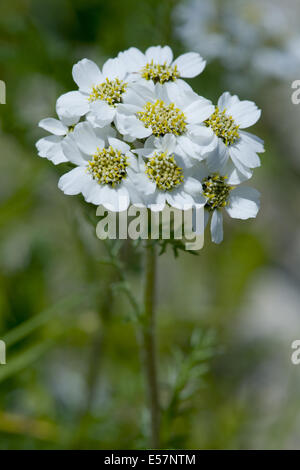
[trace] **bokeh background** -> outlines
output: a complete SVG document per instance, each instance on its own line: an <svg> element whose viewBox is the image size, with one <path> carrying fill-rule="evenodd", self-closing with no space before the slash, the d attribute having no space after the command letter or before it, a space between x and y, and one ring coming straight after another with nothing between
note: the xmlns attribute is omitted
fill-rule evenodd
<svg viewBox="0 0 300 470"><path fill-rule="evenodd" d="M196 91L215 101L224 90L239 94L241 98L253 100L263 109L262 119L253 131L265 139L266 152L262 157L262 167L255 171L252 183L262 194L262 207L257 220L243 221L225 220L225 242L218 246L212 244L207 233L204 248L196 257L182 252L176 260L170 250L159 258L157 316L160 381L163 405L163 447L179 449L280 449L300 447L300 367L291 363L291 341L300 338L300 229L299 225L300 137L300 107L291 103L291 82L300 78L300 5L298 0L119 0L12 0L0 3L0 77L7 85L6 105L0 105L0 338L7 342L7 365L0 365L0 449L134 449L146 447L149 426L130 303L118 287L118 278L113 268L100 262L106 255L104 244L95 236L95 208L89 206L79 197L66 197L57 188L58 177L65 171L64 165L57 167L37 156L34 142L45 134L36 125L41 118L55 115L55 103L58 95L75 88L71 74L72 65L85 56L101 65L106 59L133 45L143 50L151 45L170 44L175 56L188 50L198 51L209 61L206 71L191 82ZM140 250L127 242L120 253L136 295L140 296Z"/></svg>

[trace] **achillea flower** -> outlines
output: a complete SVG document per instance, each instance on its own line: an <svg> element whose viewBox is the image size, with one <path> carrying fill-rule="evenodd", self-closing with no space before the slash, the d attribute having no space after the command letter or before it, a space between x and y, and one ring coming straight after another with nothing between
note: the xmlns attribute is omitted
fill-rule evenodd
<svg viewBox="0 0 300 470"><path fill-rule="evenodd" d="M83 194L86 201L97 205L101 204L107 209L113 211L122 211L127 209L130 203L136 202L140 201L132 182L131 177L133 170L137 168L136 157L132 154L128 145L115 137L117 133L110 127L93 129L90 123L86 122L77 125L72 136L67 136L62 145L66 159L77 166L59 179L59 188L67 195Z"/></svg>
<svg viewBox="0 0 300 470"><path fill-rule="evenodd" d="M173 52L169 46L157 46L153 47L149 47L144 54L138 49L133 46L124 52L120 52L118 56L131 75L131 79L138 81L151 81L155 84L167 85L174 82L179 86L187 87L187 84L181 78L192 78L202 73L206 65L206 61L197 53L191 52L180 55L176 60L173 60Z"/></svg>

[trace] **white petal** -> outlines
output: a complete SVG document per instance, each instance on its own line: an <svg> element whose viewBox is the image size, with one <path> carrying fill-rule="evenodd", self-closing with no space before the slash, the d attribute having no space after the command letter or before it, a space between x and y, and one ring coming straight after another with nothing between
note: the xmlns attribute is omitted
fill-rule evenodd
<svg viewBox="0 0 300 470"><path fill-rule="evenodd" d="M245 131L240 131L240 134L244 142L251 147L253 151L258 153L262 153L265 151L264 146L264 141L258 137L252 134Z"/></svg>
<svg viewBox="0 0 300 470"><path fill-rule="evenodd" d="M141 108L138 106L131 104L119 104L117 108L117 113L115 114L123 115L123 117L126 116L134 116Z"/></svg>
<svg viewBox="0 0 300 470"><path fill-rule="evenodd" d="M193 198L190 195L179 189L180 190L175 190L168 192L166 192L165 196L168 203L173 207L178 208L176 209L186 210L191 207L193 206L194 202Z"/></svg>
<svg viewBox="0 0 300 470"><path fill-rule="evenodd" d="M237 150L233 148L229 148L229 154L233 163L239 172L247 179L251 177L252 173L252 172L249 167L245 166L240 160L238 157L238 152Z"/></svg>
<svg viewBox="0 0 300 470"><path fill-rule="evenodd" d="M253 151L251 147L244 143L242 139L240 139L240 141L234 145L230 146L229 149L230 156L242 163L245 167L250 168L255 168L260 166L260 159L257 154Z"/></svg>
<svg viewBox="0 0 300 470"><path fill-rule="evenodd" d="M68 130L69 129L65 126L64 126L62 122L56 119L52 118L48 118L41 120L39 123L39 127L40 127L51 133L55 135L62 136L66 135Z"/></svg>
<svg viewBox="0 0 300 470"><path fill-rule="evenodd" d="M183 80L179 78L174 82L165 82L162 86L168 91L169 86L171 85L171 87L175 85L178 89L179 90L188 91L192 91L192 88L188 83Z"/></svg>
<svg viewBox="0 0 300 470"><path fill-rule="evenodd" d="M73 91L65 94L59 97L56 104L57 111L58 115L63 116L70 118L76 116L83 116L88 112L89 108L89 104L86 96L77 91Z"/></svg>
<svg viewBox="0 0 300 470"><path fill-rule="evenodd" d="M134 47L132 47L127 50L118 54L118 56L129 73L130 72L137 72L141 70L142 68L146 63L146 58L144 54L138 49Z"/></svg>
<svg viewBox="0 0 300 470"><path fill-rule="evenodd" d="M204 125L188 125L188 132L192 140L196 142L202 149L202 153L203 157L206 153L213 151L217 147L218 143L218 139L214 133L211 128L207 127Z"/></svg>
<svg viewBox="0 0 300 470"><path fill-rule="evenodd" d="M133 86L128 87L126 94L124 95L123 102L126 104L137 106L138 108L142 108L147 101L154 102L156 97L155 98L154 92L155 88L147 86L143 84L138 83ZM120 105L123 106L125 105Z"/></svg>
<svg viewBox="0 0 300 470"><path fill-rule="evenodd" d="M57 113L60 119L64 126L65 126L68 128L70 126L75 126L78 122L80 120L80 116L71 116L59 115L59 113Z"/></svg>
<svg viewBox="0 0 300 470"><path fill-rule="evenodd" d="M90 113L88 113L87 118L87 119L95 125L102 127L106 126L112 122L114 118L116 113L116 109L108 104L107 102L99 100L95 101L90 104Z"/></svg>
<svg viewBox="0 0 300 470"><path fill-rule="evenodd" d="M165 47L158 46L154 46L156 47L150 47L147 49L145 54L148 62L152 62L152 59L154 64L162 64L166 63L166 65L170 65L172 61L173 57L173 55L172 51L169 46L163 46Z"/></svg>
<svg viewBox="0 0 300 470"><path fill-rule="evenodd" d="M153 195L156 189L156 184L149 179L148 177L140 167L140 172L136 173L133 172L131 175L131 179L133 183L137 189L139 191L144 195L146 196Z"/></svg>
<svg viewBox="0 0 300 470"><path fill-rule="evenodd" d="M107 125L107 126L101 128L97 127L93 129L98 141L100 140L105 142L105 145L108 141L108 138L113 137L111 138L115 138L117 134L117 131L111 126Z"/></svg>
<svg viewBox="0 0 300 470"><path fill-rule="evenodd" d="M200 203L205 203L205 200L202 195L202 186L200 182L194 178L190 176L188 176L184 181L183 185L184 189L184 191L192 196L193 196L195 202Z"/></svg>
<svg viewBox="0 0 300 470"><path fill-rule="evenodd" d="M188 174L189 173L191 172L192 176L196 178L200 181L202 181L209 176L210 172L207 166L208 165L205 165L204 161L199 161L201 162L195 162L197 163L193 166L191 170L188 170Z"/></svg>
<svg viewBox="0 0 300 470"><path fill-rule="evenodd" d="M221 243L223 239L223 216L221 211L219 210L214 210L212 215L211 224L211 233L212 241L217 244Z"/></svg>
<svg viewBox="0 0 300 470"><path fill-rule="evenodd" d="M134 116L123 116L120 114L116 114L116 126L119 132L124 135L128 135L134 139L140 139L145 138L152 134L152 128L146 128L141 121Z"/></svg>
<svg viewBox="0 0 300 470"><path fill-rule="evenodd" d="M190 78L194 77L200 74L204 69L206 65L206 62L198 53L190 52L180 56L176 59L172 65L177 65L177 67L181 77Z"/></svg>
<svg viewBox="0 0 300 470"><path fill-rule="evenodd" d="M47 154L50 148L52 148L54 144L55 145L62 142L62 137L53 135L52 136L48 136L41 139L36 142L36 147L38 151L39 156L44 157L42 158L47 158Z"/></svg>
<svg viewBox="0 0 300 470"><path fill-rule="evenodd" d="M239 99L236 95L232 95L228 92L224 92L220 97L218 101L218 107L221 112L229 108L234 105L234 104L239 103Z"/></svg>
<svg viewBox="0 0 300 470"><path fill-rule="evenodd" d="M163 101L164 103L169 104L170 102L167 86L166 88L165 84L156 83L154 87L155 96L155 100L158 99ZM174 82L171 83L176 86ZM181 88L177 88L180 90L181 90Z"/></svg>
<svg viewBox="0 0 300 470"><path fill-rule="evenodd" d="M239 170L238 170L234 164L231 159L229 159L223 170L222 174L227 175L228 179L227 178L227 183L231 185L237 185L251 178L252 176L253 171L244 167L244 170L242 174Z"/></svg>
<svg viewBox="0 0 300 470"><path fill-rule="evenodd" d="M58 186L65 194L70 195L75 195L80 193L84 190L84 186L90 183L91 177L85 172L85 168L81 167L77 167L62 176L59 181Z"/></svg>
<svg viewBox="0 0 300 470"><path fill-rule="evenodd" d="M61 144L63 152L67 159L69 161L77 165L82 166L86 166L87 160L82 152L81 152L76 144L75 140L70 136L72 135L68 135L62 142Z"/></svg>
<svg viewBox="0 0 300 470"><path fill-rule="evenodd" d="M95 205L98 205L102 203L103 198L103 194L104 194L106 190L106 186L101 185L96 181L91 178L90 179L89 184L85 185L82 192L86 201L86 202L91 203Z"/></svg>
<svg viewBox="0 0 300 470"><path fill-rule="evenodd" d="M248 101L241 101L231 106L226 110L226 114L232 116L236 123L241 128L246 128L251 126L255 124L259 119L261 115L261 110L258 109L254 102Z"/></svg>
<svg viewBox="0 0 300 470"><path fill-rule="evenodd" d="M212 172L217 172L222 173L222 171L225 167L227 163L229 156L228 148L226 146L221 140L222 139L218 139L218 143L216 148L212 151L207 154L206 155L206 162L208 169Z"/></svg>
<svg viewBox="0 0 300 470"><path fill-rule="evenodd" d="M78 146L81 151L87 155L91 155L95 154L98 148L103 148L105 144L104 140L99 137L97 137L93 128L89 122L82 122L77 125L72 135Z"/></svg>
<svg viewBox="0 0 300 470"><path fill-rule="evenodd" d="M182 157L184 158L184 154L190 158L194 158L196 159L200 158L201 148L187 136L182 135L184 136L179 136L177 139L177 150Z"/></svg>
<svg viewBox="0 0 300 470"><path fill-rule="evenodd" d="M116 212L121 212L128 209L130 203L130 199L128 191L122 184L117 188L107 188L109 189L105 194L105 199L101 201L104 207L105 207L109 210Z"/></svg>
<svg viewBox="0 0 300 470"><path fill-rule="evenodd" d="M50 161L56 165L68 161L65 155L64 155L62 147L62 143L54 145L52 148L50 148L48 152L47 157Z"/></svg>
<svg viewBox="0 0 300 470"><path fill-rule="evenodd" d="M130 151L130 146L127 144L116 138L110 137L108 139L109 145L125 154L129 151Z"/></svg>
<svg viewBox="0 0 300 470"><path fill-rule="evenodd" d="M104 77L110 79L108 80L113 80L117 78L121 80L123 79L126 73L126 70L122 62L119 58L115 58L113 59L108 59L103 66L102 71Z"/></svg>
<svg viewBox="0 0 300 470"><path fill-rule="evenodd" d="M163 192L156 190L154 194L151 197L150 195L147 202L147 207L149 207L151 211L155 212L159 212L163 210L166 204L166 196L165 192Z"/></svg>
<svg viewBox="0 0 300 470"><path fill-rule="evenodd" d="M200 97L194 101L194 102L184 109L184 113L186 116L188 124L189 123L194 124L201 123L210 117L211 115L214 111L214 107L210 101L204 98Z"/></svg>
<svg viewBox="0 0 300 470"><path fill-rule="evenodd" d="M63 153L61 145L62 141L62 137L53 135L52 136L48 136L39 140L36 144L37 150L40 157L46 158L53 162L56 165L60 163L67 162L67 159Z"/></svg>
<svg viewBox="0 0 300 470"><path fill-rule="evenodd" d="M138 160L136 156L131 152L126 152L126 154L125 154L128 159L129 166L127 169L127 176L128 174L131 179L131 177L134 172L138 172L139 170ZM124 141L123 144L125 145Z"/></svg>
<svg viewBox="0 0 300 470"><path fill-rule="evenodd" d="M161 149L164 152L171 154L175 152L177 143L176 141L176 137L171 134L167 134L161 138L155 138L154 140L154 144L157 149Z"/></svg>
<svg viewBox="0 0 300 470"><path fill-rule="evenodd" d="M228 206L226 206L226 210L232 218L247 219L256 217L260 206L259 200L260 196L259 192L255 189L250 187L240 186L231 191L229 201L230 201Z"/></svg>
<svg viewBox="0 0 300 470"><path fill-rule="evenodd" d="M201 98L200 96L196 94L193 90L183 89L185 88L180 87L174 82L170 82L167 88L163 87L166 89L169 99L169 102L171 102L175 103L178 108L182 110L186 109L188 106L193 104L196 100Z"/></svg>
<svg viewBox="0 0 300 470"><path fill-rule="evenodd" d="M78 86L80 90L90 94L93 86L97 85L103 82L103 78L99 68L93 61L87 59L83 59L73 66L72 74L75 82Z"/></svg>

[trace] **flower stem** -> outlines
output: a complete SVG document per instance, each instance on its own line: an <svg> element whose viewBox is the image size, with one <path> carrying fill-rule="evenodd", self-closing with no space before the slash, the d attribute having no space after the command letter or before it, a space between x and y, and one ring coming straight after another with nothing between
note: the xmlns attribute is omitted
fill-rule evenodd
<svg viewBox="0 0 300 470"><path fill-rule="evenodd" d="M151 444L152 448L159 448L160 442L160 411L158 387L156 358L155 337L155 319L154 310L155 288L156 266L156 260L155 245L151 241L147 241L145 249L145 273L144 296L144 307L143 318L141 324L141 336L142 352L143 366L145 371L145 375L151 423Z"/></svg>

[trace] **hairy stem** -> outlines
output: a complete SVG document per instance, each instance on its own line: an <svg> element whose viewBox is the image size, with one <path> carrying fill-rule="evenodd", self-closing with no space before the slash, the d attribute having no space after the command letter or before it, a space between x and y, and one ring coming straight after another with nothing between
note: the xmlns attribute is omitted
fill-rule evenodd
<svg viewBox="0 0 300 470"><path fill-rule="evenodd" d="M155 247L150 241L146 243L145 252L145 274L144 297L144 307L143 318L141 323L140 334L142 349L142 357L145 374L149 408L151 419L151 446L154 448L159 448L160 444L160 411L158 387L156 358L155 337L155 319L154 310L155 288L156 266L156 260Z"/></svg>

